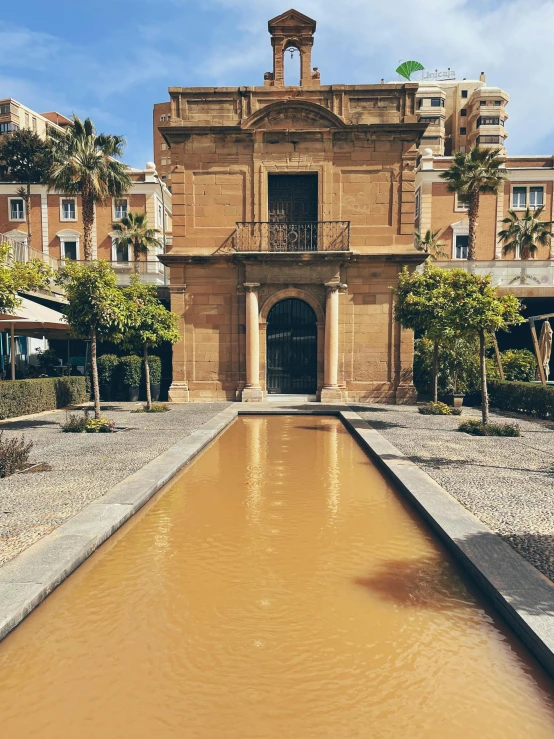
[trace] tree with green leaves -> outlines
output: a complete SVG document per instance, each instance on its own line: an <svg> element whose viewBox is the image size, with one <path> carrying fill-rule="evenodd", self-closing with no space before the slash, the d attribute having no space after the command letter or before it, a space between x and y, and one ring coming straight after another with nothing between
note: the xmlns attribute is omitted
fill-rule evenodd
<svg viewBox="0 0 554 739"><path fill-rule="evenodd" d="M150 384L149 350L157 347L166 342L174 344L181 340L181 336L177 328L179 317L165 308L157 296L157 291L155 286L142 283L138 275L132 275L130 287L122 289L129 306L129 325L125 333L123 344L130 349L143 351L147 404L146 408L149 412L152 407Z"/></svg>
<svg viewBox="0 0 554 739"><path fill-rule="evenodd" d="M10 244L0 242L0 312L10 314L22 303L20 292L30 292L42 289L47 287L53 273L46 263L41 260L30 260L24 263L13 260Z"/></svg>
<svg viewBox="0 0 554 739"><path fill-rule="evenodd" d="M468 260L476 260L476 242L480 200L480 196L487 193L496 194L506 179L506 172L502 168L504 160L496 150L474 147L468 152L455 151L450 168L441 173L440 177L446 181L450 192L457 193L460 199L468 205L469 230L468 241Z"/></svg>
<svg viewBox="0 0 554 739"><path fill-rule="evenodd" d="M448 259L448 255L444 248L444 244L439 239L439 231L433 232L429 228L423 236L418 232L415 232L414 244L416 249L428 255L431 261L436 261L440 259Z"/></svg>
<svg viewBox="0 0 554 739"><path fill-rule="evenodd" d="M452 334L470 337L477 337L479 341L479 357L482 399L482 422L486 425L489 421L489 404L487 386L486 357L486 335L525 321L520 313L520 303L514 295L499 295L496 289L492 287L490 276L473 274L463 270L445 270L446 279L441 290L448 304L441 319L444 324L444 328Z"/></svg>
<svg viewBox="0 0 554 739"><path fill-rule="evenodd" d="M90 339L92 374L95 410L95 418L100 418L100 401L97 359L97 343L99 339L119 341L129 322L129 304L116 284L116 276L109 263L104 261L93 261L82 264L67 261L63 270L58 273L57 282L65 288L65 293L68 303L63 310L74 336L83 339Z"/></svg>
<svg viewBox="0 0 554 739"><path fill-rule="evenodd" d="M549 247L553 235L551 231L552 222L542 221L540 217L544 209L544 205L532 210L528 206L521 217L512 209L508 210L508 217L504 218L502 222L505 226L498 234L498 240L503 243L503 254L506 255L511 253L522 260L521 275L521 284L526 284L526 261L534 257L538 250L539 246Z"/></svg>
<svg viewBox="0 0 554 739"><path fill-rule="evenodd" d="M73 119L73 125L66 132L53 134L52 141L53 160L48 179L49 187L67 195L80 195L82 202L82 212L84 236L84 254L86 262L92 259L92 235L95 203L105 201L110 197L119 198L129 190L131 183L128 167L117 159L122 156L125 140L122 136L114 135L98 134L90 118L83 121L75 115Z"/></svg>
<svg viewBox="0 0 554 739"><path fill-rule="evenodd" d="M433 399L436 403L438 399L438 365L439 345L452 333L444 318L447 310L450 294L445 287L448 281L449 272L426 263L423 270L410 273L406 266L399 275L397 287L392 290L395 297L395 319L405 328L411 329L422 334L433 342L433 368L432 372L433 382Z"/></svg>
<svg viewBox="0 0 554 739"><path fill-rule="evenodd" d="M28 129L20 129L0 138L0 176L3 180L17 183L22 186L16 193L25 201L25 207L27 231L27 243L30 248L32 244L31 207L31 185L46 183L51 164L51 148L48 141L42 140L35 132Z"/></svg>
<svg viewBox="0 0 554 739"><path fill-rule="evenodd" d="M113 225L113 230L116 235L113 240L115 245L124 248L132 247L135 266L135 271L138 271L138 264L142 253L147 255L150 250L163 249L163 245L158 236L160 232L148 226L148 219L146 213L136 213L130 212L119 221Z"/></svg>

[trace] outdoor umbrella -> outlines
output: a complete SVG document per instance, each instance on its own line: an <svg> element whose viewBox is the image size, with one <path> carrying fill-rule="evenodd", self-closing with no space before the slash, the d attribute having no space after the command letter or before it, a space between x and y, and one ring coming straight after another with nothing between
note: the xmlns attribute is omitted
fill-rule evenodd
<svg viewBox="0 0 554 739"><path fill-rule="evenodd" d="M549 376L549 363L551 355L552 347L553 331L548 320L545 320L542 326L539 341L539 345L540 355L544 369L545 374L547 381Z"/></svg>
<svg viewBox="0 0 554 739"><path fill-rule="evenodd" d="M23 297L21 304L8 314L0 313L0 328L9 326L11 335L11 378L15 380L15 333L26 336L48 335L55 334L59 336L67 335L70 329L63 314Z"/></svg>

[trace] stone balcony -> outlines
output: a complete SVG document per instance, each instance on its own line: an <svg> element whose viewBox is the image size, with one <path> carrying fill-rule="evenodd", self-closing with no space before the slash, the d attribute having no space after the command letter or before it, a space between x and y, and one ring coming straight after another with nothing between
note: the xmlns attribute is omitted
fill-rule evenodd
<svg viewBox="0 0 554 739"><path fill-rule="evenodd" d="M272 252L276 253L299 252L346 251L350 250L350 221L307 221L298 223L282 222L237 222L234 244L235 250L239 252Z"/></svg>
<svg viewBox="0 0 554 739"><path fill-rule="evenodd" d="M510 292L520 297L547 297L554 296L554 260L499 260L487 261L477 260L473 261L463 260L435 261L432 265L446 269L458 269L471 270L480 275L490 274L492 286L499 288L501 292Z"/></svg>

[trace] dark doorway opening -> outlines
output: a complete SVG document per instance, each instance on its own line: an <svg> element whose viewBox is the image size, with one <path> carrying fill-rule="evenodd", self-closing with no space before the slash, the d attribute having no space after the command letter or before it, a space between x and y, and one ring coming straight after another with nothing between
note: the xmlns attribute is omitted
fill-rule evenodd
<svg viewBox="0 0 554 739"><path fill-rule="evenodd" d="M268 179L268 198L270 229L270 251L317 251L318 219L318 177L316 172L310 174L286 175L269 174Z"/></svg>
<svg viewBox="0 0 554 739"><path fill-rule="evenodd" d="M317 386L317 330L315 313L309 305L300 299L288 298L277 303L269 312L267 322L267 393L272 394L301 394L315 393Z"/></svg>

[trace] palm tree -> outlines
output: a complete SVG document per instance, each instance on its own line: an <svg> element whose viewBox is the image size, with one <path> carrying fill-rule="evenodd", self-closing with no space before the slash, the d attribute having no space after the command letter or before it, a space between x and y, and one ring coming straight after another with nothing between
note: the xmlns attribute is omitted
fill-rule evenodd
<svg viewBox="0 0 554 739"><path fill-rule="evenodd" d="M480 194L491 193L496 194L506 179L506 173L500 169L504 160L499 156L497 151L492 149L474 147L468 152L455 151L453 161L449 169L441 173L440 177L448 182L448 191L457 193L462 200L468 205L469 231L468 242L468 260L476 260L476 241L480 198Z"/></svg>
<svg viewBox="0 0 554 739"><path fill-rule="evenodd" d="M448 259L448 255L443 248L444 244L438 240L439 231L433 232L429 229L422 238L420 232L415 232L415 236L414 245L416 249L423 252L428 255L431 261L436 261L439 259Z"/></svg>
<svg viewBox="0 0 554 739"><path fill-rule="evenodd" d="M552 222L541 221L540 217L544 209L543 205L532 211L528 206L521 218L514 210L508 210L509 216L502 221L507 227L498 232L498 240L503 243L503 254L513 253L523 261L521 272L521 284L526 284L526 268L525 261L535 256L539 246L549 247L553 235L551 231Z"/></svg>
<svg viewBox="0 0 554 739"><path fill-rule="evenodd" d="M72 127L65 133L55 133L52 140L53 162L49 175L48 182L50 188L69 195L81 194L84 237L84 256L86 261L92 260L92 232L94 220L94 206L96 202L102 202L111 197L118 198L127 192L131 184L128 167L116 158L122 156L125 140L122 136L97 134L93 123L89 117L84 121L74 114Z"/></svg>
<svg viewBox="0 0 554 739"><path fill-rule="evenodd" d="M138 270L138 265L141 254L147 254L150 249L163 248L162 242L158 238L159 231L148 227L147 214L130 212L121 219L119 223L115 223L112 230L117 233L113 240L115 245L124 248L132 247L136 273Z"/></svg>

